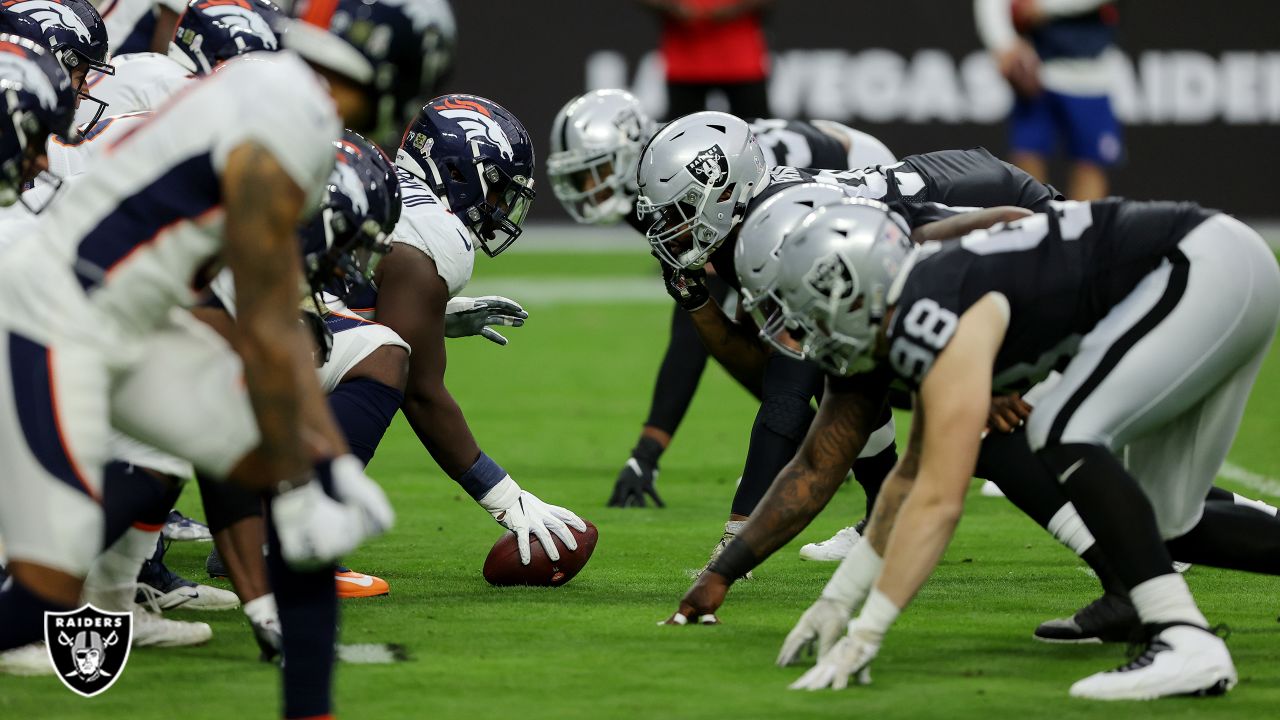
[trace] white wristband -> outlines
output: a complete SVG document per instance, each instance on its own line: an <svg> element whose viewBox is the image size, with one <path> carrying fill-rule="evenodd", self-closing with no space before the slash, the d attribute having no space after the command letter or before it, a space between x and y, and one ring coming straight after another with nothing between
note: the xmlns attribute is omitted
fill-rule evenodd
<svg viewBox="0 0 1280 720"><path fill-rule="evenodd" d="M522 491L520 487L508 474L496 485L477 501L485 510L495 515L507 509L516 503Z"/></svg>
<svg viewBox="0 0 1280 720"><path fill-rule="evenodd" d="M873 589L866 601L858 617L849 622L849 633L858 635L878 645L882 642L884 636L901 611L890 599L877 589Z"/></svg>
<svg viewBox="0 0 1280 720"><path fill-rule="evenodd" d="M841 563L821 593L821 597L837 602L853 613L867 596L883 565L883 560L872 547L869 540L863 538L853 548Z"/></svg>

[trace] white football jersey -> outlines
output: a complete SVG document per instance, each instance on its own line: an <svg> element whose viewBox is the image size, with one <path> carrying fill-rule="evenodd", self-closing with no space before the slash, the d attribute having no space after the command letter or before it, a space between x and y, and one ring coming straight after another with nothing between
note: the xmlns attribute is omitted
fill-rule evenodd
<svg viewBox="0 0 1280 720"><path fill-rule="evenodd" d="M152 12L157 7L166 7L181 16L187 3L181 0L100 0L92 3L97 7L107 31L109 47L119 48L130 36L135 28L145 15Z"/></svg>
<svg viewBox="0 0 1280 720"><path fill-rule="evenodd" d="M393 243L400 243L417 249L433 259L439 275L446 283L450 298L459 294L470 281L474 266L474 243L466 227L429 188L424 182L401 167L395 167L402 193L402 215L391 236Z"/></svg>
<svg viewBox="0 0 1280 720"><path fill-rule="evenodd" d="M21 250L52 255L70 268L92 304L127 328L144 332L162 324L172 306L190 306L219 265L224 219L221 177L229 152L249 142L264 147L312 201L319 197L334 160L332 144L341 134L341 124L323 82L300 58L290 52L235 59L219 72L197 82L145 122L138 123L102 149L103 161L95 164L41 215L39 236Z"/></svg>
<svg viewBox="0 0 1280 720"><path fill-rule="evenodd" d="M65 142L55 136L51 135L47 144L47 154L50 173L59 178L64 179L84 173L103 150L128 133L135 127L146 122L151 115L149 111L104 118L91 128L86 128L81 138L75 141ZM37 188L45 184L39 177L35 180Z"/></svg>
<svg viewBox="0 0 1280 720"><path fill-rule="evenodd" d="M127 54L112 58L111 64L115 69L113 76L92 70L87 77L86 88L89 93L107 104L104 117L157 109L175 93L194 80L194 76L175 61L163 54L144 52ZM85 101L77 108L74 121L76 128L90 121L97 110L97 104Z"/></svg>

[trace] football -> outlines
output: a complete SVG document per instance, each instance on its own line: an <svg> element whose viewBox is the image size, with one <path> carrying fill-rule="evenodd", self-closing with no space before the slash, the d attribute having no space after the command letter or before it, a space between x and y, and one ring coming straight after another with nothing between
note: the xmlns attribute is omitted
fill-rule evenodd
<svg viewBox="0 0 1280 720"><path fill-rule="evenodd" d="M578 547L576 551L567 550L561 539L552 535L561 559L552 563L536 536L530 536L530 564L521 565L516 534L507 531L492 547L483 565L483 575L490 584L497 586L514 586L518 585L556 587L566 584L579 573L591 557L598 539L598 529L590 522L586 520L586 530L582 532L571 529L577 539Z"/></svg>

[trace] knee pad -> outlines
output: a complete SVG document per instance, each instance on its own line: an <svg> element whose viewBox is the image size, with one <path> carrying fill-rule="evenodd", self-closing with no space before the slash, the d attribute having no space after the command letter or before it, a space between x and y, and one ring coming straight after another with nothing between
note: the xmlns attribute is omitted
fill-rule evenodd
<svg viewBox="0 0 1280 720"><path fill-rule="evenodd" d="M233 483L214 480L203 474L197 474L197 481L200 489L207 522L212 533L216 533L243 519L262 515L262 502L259 496Z"/></svg>
<svg viewBox="0 0 1280 720"><path fill-rule="evenodd" d="M757 416L765 427L777 434L796 443L803 439L814 417L815 413L807 399L791 394L782 395L766 395L762 402Z"/></svg>

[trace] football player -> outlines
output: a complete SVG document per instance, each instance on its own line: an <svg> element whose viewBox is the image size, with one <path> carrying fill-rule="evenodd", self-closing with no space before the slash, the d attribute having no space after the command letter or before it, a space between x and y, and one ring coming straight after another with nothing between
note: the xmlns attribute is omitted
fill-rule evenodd
<svg viewBox="0 0 1280 720"><path fill-rule="evenodd" d="M95 122L104 112L107 103L89 93L87 82L90 71L109 73L113 71L108 62L109 51L107 31L99 12L86 0L17 0L0 4L0 16L6 15L13 16L0 21L0 27L4 30L44 44L59 61L70 77L76 96L77 109L87 100L91 120Z"/></svg>
<svg viewBox="0 0 1280 720"><path fill-rule="evenodd" d="M623 219L644 234L653 220L635 214L635 170L641 149L655 128L636 97L621 89L594 90L571 100L559 112L553 125L548 171L555 194L568 213L579 223L611 224ZM687 314L678 307L673 309L669 342L655 383L649 414L634 450L617 477L609 506L644 506L647 495L657 506L663 504L655 486L659 460L690 404L708 356ZM896 159L880 141L869 135L830 121L753 120L749 122L770 166L786 164L837 170L891 163ZM802 557L840 559L847 539L856 538L856 530L846 529L831 541L804 547ZM716 304L723 304L730 288L712 273L707 279Z"/></svg>
<svg viewBox="0 0 1280 720"><path fill-rule="evenodd" d="M553 560L558 558L553 533L572 551L578 546L568 527L583 531L586 525L573 512L544 502L524 489L476 443L459 406L444 384L445 338L461 331L448 329L446 314L452 300L456 309L467 308L468 332L480 332L490 317L502 325L522 323L526 313L516 305L504 310L500 300L458 298L470 278L477 249L495 258L518 238L533 198L534 148L519 119L493 101L469 95L446 95L427 102L406 129L394 162L402 193L402 216L391 238L398 251L391 253L376 267L376 282L346 304L334 303L329 310L347 324L374 324L402 339L400 346L384 345L369 359L392 369L377 404L379 419L350 434L365 438L352 444L372 452L398 406L436 463L501 524L516 534L522 562L529 563L531 532ZM339 376L347 379L360 370L355 367Z"/></svg>
<svg viewBox="0 0 1280 720"><path fill-rule="evenodd" d="M859 196L882 197L903 208L915 224L932 220L930 201L981 207L1009 204L1037 209L1056 196L1056 191L980 149L914 155L892 165L837 172L768 166L762 152L745 122L725 113L705 112L684 117L665 126L644 147L638 172L638 212L660 215L647 234L655 253L663 260L668 292L688 311L710 354L740 379L764 377L764 396L756 421L742 481L735 496L731 517L712 559L732 541L783 466L793 457L814 416L809 403L822 390L822 371L813 364L768 349L753 330L734 322L709 300L703 266L710 262L726 282L739 283L734 254L741 224L771 196L787 187L813 181L844 184ZM873 506L879 483L897 459L892 442L874 456L860 458L853 472L867 491L868 510ZM892 424L892 416L887 407L877 409L880 427ZM892 439L892 429L881 434Z"/></svg>
<svg viewBox="0 0 1280 720"><path fill-rule="evenodd" d="M933 570L959 518L992 390L1024 386L1065 358L1061 379L1040 398L1027 421L1028 445L1054 474L1120 578L1149 633L1146 651L1135 661L1074 683L1071 695L1096 699L1146 699L1171 695L1223 693L1236 683L1236 672L1224 643L1209 629L1162 541L1205 529L1205 497L1238 428L1250 389L1280 322L1280 267L1258 234L1229 216L1185 203L1144 203L1114 199L1090 203L1053 203L1048 211L968 234L957 243L926 245L910 255L905 233L881 204L853 206L828 218L811 216L783 255L778 291L806 334L805 347L838 375L885 368L916 391L911 447L893 477L912 487L894 522L876 584L847 634L794 688L840 687L870 664L889 626ZM1005 207L991 211L990 222L1024 214ZM957 222L956 230L983 226L983 217ZM1051 299L1066 296L1082 299L1068 308ZM1169 352L1181 352L1182 362L1168 363ZM1124 447L1128 468L1115 455Z"/></svg>
<svg viewBox="0 0 1280 720"><path fill-rule="evenodd" d="M294 717L328 714L333 640L328 655L293 651L288 635L290 624L315 635L333 621L285 612L300 597L306 611L317 594L302 578L327 576L332 599L332 574L326 563L390 526L393 515L385 497L349 454L313 379L311 353L296 320L296 290L301 279L293 231L305 206L320 193L334 161L330 143L340 135L341 119L365 126L375 117L368 88L381 61L333 24L334 6L308 5L288 30L307 63L292 53L243 60L193 89L112 146L114 162L91 169L41 217L40 231L7 247L0 260L16 279L3 285L5 301L32 311L5 318L1 405L13 416L0 433L13 470L6 478L13 488L0 520L12 559L10 581L0 593L0 648L13 647L39 635L43 611L76 606L83 575L97 550L82 539L102 531L101 478L107 428L113 425L214 475L229 476L250 487L272 491L271 558L284 573L274 575L285 634L285 714ZM223 261L236 272L239 307L236 352L182 311Z"/></svg>

